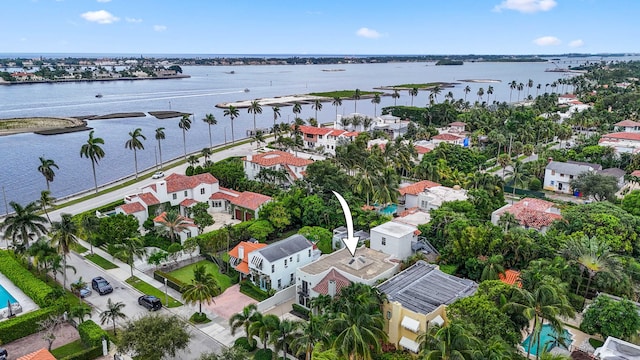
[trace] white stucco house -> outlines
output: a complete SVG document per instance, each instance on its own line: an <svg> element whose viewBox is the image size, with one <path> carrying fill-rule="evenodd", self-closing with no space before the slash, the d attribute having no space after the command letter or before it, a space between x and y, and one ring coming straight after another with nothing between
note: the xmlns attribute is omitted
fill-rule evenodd
<svg viewBox="0 0 640 360"><path fill-rule="evenodd" d="M243 158L244 171L248 179L253 180L257 180L260 172L266 169L276 171L280 171L285 174L286 180L285 185L291 185L297 180L302 179L308 165L314 162L313 160L301 158L287 152L281 151L268 151L270 152L249 155Z"/></svg>
<svg viewBox="0 0 640 360"><path fill-rule="evenodd" d="M566 162L550 161L545 168L545 175L543 189L568 194L572 194L572 190L570 187L570 182L580 174L584 172L595 172L603 168L599 165L595 164L571 162Z"/></svg>
<svg viewBox="0 0 640 360"><path fill-rule="evenodd" d="M359 133L354 131L349 131L327 127L318 127L303 125L298 127L302 133L303 143L304 147L311 150L315 150L319 148L322 148L324 152L335 156L335 150L336 146L342 143L347 143L353 141Z"/></svg>
<svg viewBox="0 0 640 360"><path fill-rule="evenodd" d="M370 229L370 249L382 252L400 260L404 260L413 254L412 244L418 241L419 230L416 227L397 222L390 221Z"/></svg>
<svg viewBox="0 0 640 360"><path fill-rule="evenodd" d="M398 200L399 206L399 210L405 210L415 208L426 211L439 208L444 202L460 200L468 200L467 191L457 186L450 188L428 180L424 180L418 182L401 186L399 190L400 196Z"/></svg>

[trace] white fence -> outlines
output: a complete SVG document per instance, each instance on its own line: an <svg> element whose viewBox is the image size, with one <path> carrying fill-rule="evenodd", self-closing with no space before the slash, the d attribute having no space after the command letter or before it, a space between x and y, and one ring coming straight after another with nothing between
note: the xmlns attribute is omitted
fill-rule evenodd
<svg viewBox="0 0 640 360"><path fill-rule="evenodd" d="M262 313L270 309L286 302L292 299L295 299L296 291L296 285L293 285L278 292L271 297L263 301L258 303L257 306L258 311Z"/></svg>

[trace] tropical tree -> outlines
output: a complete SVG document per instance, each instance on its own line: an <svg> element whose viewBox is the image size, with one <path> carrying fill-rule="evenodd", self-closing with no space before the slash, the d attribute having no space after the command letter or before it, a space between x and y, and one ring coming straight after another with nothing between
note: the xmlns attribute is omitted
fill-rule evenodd
<svg viewBox="0 0 640 360"><path fill-rule="evenodd" d="M187 159L187 161L191 167L194 167L199 164L199 157L195 155L190 155Z"/></svg>
<svg viewBox="0 0 640 360"><path fill-rule="evenodd" d="M504 259L502 255L493 255L488 259L482 272L480 280L482 281L489 280L498 280L500 274L504 274L505 270L503 265Z"/></svg>
<svg viewBox="0 0 640 360"><path fill-rule="evenodd" d="M212 114L206 114L204 118L202 119L208 126L208 130L210 143L210 147L213 147L212 143L211 126L217 124L217 121L214 115ZM254 120L254 126L255 124L255 118Z"/></svg>
<svg viewBox="0 0 640 360"><path fill-rule="evenodd" d="M429 90L431 94L432 94L434 98L436 103L438 102L437 98L437 94L438 95L441 93L442 89L439 85L435 85Z"/></svg>
<svg viewBox="0 0 640 360"><path fill-rule="evenodd" d="M465 360L474 359L481 345L477 338L473 337L460 323L454 322L444 327L434 326L427 332L419 335L418 342L421 343L421 354L425 360Z"/></svg>
<svg viewBox="0 0 640 360"><path fill-rule="evenodd" d="M312 311L310 312L308 321L299 323L299 331L291 343L291 346L297 357L305 353L305 360L311 360L312 354L316 344L328 342L328 336L323 325L325 319L322 317L314 316ZM329 296L328 300L329 304L332 300ZM312 300L319 299L317 297ZM319 295L321 296L327 298L323 295Z"/></svg>
<svg viewBox="0 0 640 360"><path fill-rule="evenodd" d="M277 138L279 127L276 122L281 115L279 106L272 106L273 116L274 125L273 126L273 131Z"/></svg>
<svg viewBox="0 0 640 360"><path fill-rule="evenodd" d="M409 89L409 94L411 97L411 106L413 106L413 100L415 96L417 96L419 91L417 87L412 87L414 88Z"/></svg>
<svg viewBox="0 0 640 360"><path fill-rule="evenodd" d="M202 149L200 153L203 156L205 165L210 164L209 159L213 153L211 149L206 147Z"/></svg>
<svg viewBox="0 0 640 360"><path fill-rule="evenodd" d="M361 93L360 89L356 88L354 92L353 98L354 100L354 113L357 113L357 103L358 101L361 97Z"/></svg>
<svg viewBox="0 0 640 360"><path fill-rule="evenodd" d="M133 150L134 154L135 174L136 180L138 177L137 154L137 150L143 150L144 146L140 139L146 140L146 137L142 133L142 129L137 127L133 132L129 132L129 139L125 143L125 148Z"/></svg>
<svg viewBox="0 0 640 360"><path fill-rule="evenodd" d="M81 290L85 288L87 286L87 282L83 280L82 275L78 280L70 284L70 288L71 292L77 296L81 303L82 303L81 292Z"/></svg>
<svg viewBox="0 0 640 360"><path fill-rule="evenodd" d="M505 176L505 171L506 167L510 165L512 162L512 161L511 157L507 154L503 153L504 154L500 154L497 159L498 164L502 167L502 176L503 180Z"/></svg>
<svg viewBox="0 0 640 360"><path fill-rule="evenodd" d="M58 252L62 257L63 266L66 270L66 259L73 246L78 243L77 234L77 228L76 224L72 219L72 214L62 214L60 222L53 222L51 228L51 234L50 232L52 246L56 248ZM66 287L66 283L67 275L65 270L63 276L63 287Z"/></svg>
<svg viewBox="0 0 640 360"><path fill-rule="evenodd" d="M161 140L164 140L166 137L164 130L166 129L164 127L160 127L155 130L155 138L158 142L159 155L160 159L160 168L164 167L163 166L162 154L161 145Z"/></svg>
<svg viewBox="0 0 640 360"><path fill-rule="evenodd" d="M301 104L298 102L294 102L294 103L292 110L293 114L294 112L294 116L296 119L299 118L299 114L301 113L302 109Z"/></svg>
<svg viewBox="0 0 640 360"><path fill-rule="evenodd" d="M90 245L91 254L93 254L93 243L94 241L93 236L99 231L100 225L100 219L93 214L86 214L81 218L80 226L84 234L87 241Z"/></svg>
<svg viewBox="0 0 640 360"><path fill-rule="evenodd" d="M467 85L463 90L465 94L464 100L466 103L467 95L467 94L471 92L471 89L469 85Z"/></svg>
<svg viewBox="0 0 640 360"><path fill-rule="evenodd" d="M58 165L51 159L46 159L43 157L39 157L40 163L37 169L44 177L46 181L47 190L50 190L50 182L54 181L55 173L54 169L59 169Z"/></svg>
<svg viewBox="0 0 640 360"><path fill-rule="evenodd" d="M487 96L487 103L489 103L490 94L491 96L494 92L494 87L490 85L487 90L486 92Z"/></svg>
<svg viewBox="0 0 640 360"><path fill-rule="evenodd" d="M233 145L235 143L234 130L234 121L239 115L239 111L235 106L231 105L226 109L224 111L223 116L229 116L229 117L231 121L231 129L232 141Z"/></svg>
<svg viewBox="0 0 640 360"><path fill-rule="evenodd" d="M337 335L332 343L332 347L343 359L355 359L372 360L372 353L379 353L381 349L381 344L387 340L387 335L384 331L384 321L381 312L372 312L365 302L365 304L350 303L345 304L344 312L338 312L328 323L329 328ZM341 296L349 297L347 294L342 293Z"/></svg>
<svg viewBox="0 0 640 360"><path fill-rule="evenodd" d="M251 138L251 142L256 142L256 151L259 147L260 143L264 143L265 141L264 135L262 131L259 130L254 133L254 134Z"/></svg>
<svg viewBox="0 0 640 360"><path fill-rule="evenodd" d="M184 216L180 215L177 211L171 210L162 214L159 220L162 231L168 233L172 243L176 241L176 235L181 232L188 228L189 223Z"/></svg>
<svg viewBox="0 0 640 360"><path fill-rule="evenodd" d="M263 347L266 351L268 342L274 332L275 332L279 325L280 320L277 315L269 314L263 315L260 313L256 313L254 319L250 325L248 329L249 331L247 337L252 337L257 336L263 345Z"/></svg>
<svg viewBox="0 0 640 360"><path fill-rule="evenodd" d="M4 233L4 238L11 238L16 245L16 241L19 237L23 246L27 246L31 237L38 237L47 231L45 224L47 223L47 219L37 214L39 207L35 201L24 206L12 201L9 204L13 210L12 214L8 215L5 219L0 228Z"/></svg>
<svg viewBox="0 0 640 360"><path fill-rule="evenodd" d="M130 266L131 276L132 278L134 276L133 269L135 258L142 259L146 256L147 252L142 239L137 237L130 237L125 239L120 243L114 244L113 246L116 251L114 255L119 258L124 259L126 263Z"/></svg>
<svg viewBox="0 0 640 360"><path fill-rule="evenodd" d="M184 301L189 304L193 304L198 303L199 307L199 313L202 314L202 302L206 302L209 306L212 303L216 304L212 297L218 296L221 292L221 289L213 274L209 273L204 265L197 265L193 270L194 277L190 284L185 285L181 290Z"/></svg>
<svg viewBox="0 0 640 360"><path fill-rule="evenodd" d="M509 84L510 90L510 104L512 101L512 94L513 90L517 88L518 85L516 81L514 80Z"/></svg>
<svg viewBox="0 0 640 360"><path fill-rule="evenodd" d="M176 359L180 357L177 354L179 350L188 349L191 335L188 330L188 325L180 318L176 315L164 315L155 313L154 315L147 315L126 323L119 335L117 339L118 347L118 352L130 354L136 359L154 360L169 359ZM231 358L223 358L226 360L238 360Z"/></svg>
<svg viewBox="0 0 640 360"><path fill-rule="evenodd" d="M109 322L113 322L113 327L114 335L116 335L116 322L121 319L123 320L127 318L126 314L122 310L126 305L122 302L112 302L111 298L109 298L107 304L107 309L100 313L101 324L105 325L104 324Z"/></svg>
<svg viewBox="0 0 640 360"><path fill-rule="evenodd" d="M87 316L91 317L92 311L93 313L93 308L87 304L85 303L81 303L77 305L75 305L70 307L69 311L69 315L74 318L78 319L79 323L83 323L84 322L84 318Z"/></svg>
<svg viewBox="0 0 640 360"><path fill-rule="evenodd" d="M51 222L50 218L48 214L48 210L46 210L50 207L53 207L56 200L55 198L51 196L51 192L48 190L42 190L40 196L40 200L39 198L38 203L40 207L45 214L49 223Z"/></svg>
<svg viewBox="0 0 640 360"><path fill-rule="evenodd" d="M586 272L588 279L584 295L585 299L587 297L592 280L600 273L607 273L613 278L619 278L621 269L620 264L619 257L611 251L610 247L606 242L595 236L591 237L585 236L580 237L573 237L567 240L560 251L560 254L571 262L578 265L582 273ZM578 281L578 285L577 294L580 284Z"/></svg>
<svg viewBox="0 0 640 360"><path fill-rule="evenodd" d="M300 322L293 320L288 319L284 319L278 322L278 326L272 335L272 342L275 346L276 352L281 348L283 352L283 358L287 359L287 344L291 343L298 335L296 332L298 330Z"/></svg>
<svg viewBox="0 0 640 360"><path fill-rule="evenodd" d="M394 91L391 96L394 100L394 106L397 106L397 100L400 96L400 95L397 89L394 89Z"/></svg>
<svg viewBox="0 0 640 360"><path fill-rule="evenodd" d="M256 115L258 114L262 114L262 107L258 100L253 100L250 104L247 110L248 113L253 114L253 131L254 135L257 131L256 120Z"/></svg>
<svg viewBox="0 0 640 360"><path fill-rule="evenodd" d="M231 328L231 334L235 335L236 330L241 327L244 328L245 334L250 342L253 338L248 337L249 327L255 319L255 315L257 312L257 305L252 303L248 305L243 308L242 312L234 314L229 320L229 325Z"/></svg>
<svg viewBox="0 0 640 360"><path fill-rule="evenodd" d="M312 107L315 111L315 118L319 123L318 116L318 111L321 111L323 106L322 102L318 99L315 99L312 105Z"/></svg>
<svg viewBox="0 0 640 360"><path fill-rule="evenodd" d="M380 104L381 100L380 94L376 92L374 95L374 96L371 101L374 105L374 117L377 117L377 105Z"/></svg>
<svg viewBox="0 0 640 360"><path fill-rule="evenodd" d="M185 160L186 160L187 156L186 145L186 132L190 130L192 121L191 122L190 115L188 114L184 114L180 120L178 124L178 127L182 130L183 136L183 144Z"/></svg>
<svg viewBox="0 0 640 360"><path fill-rule="evenodd" d="M97 180L95 168L96 164L105 156L105 152L100 145L104 145L104 140L98 137L94 138L94 130L89 132L89 137L86 143L81 146L80 153L80 158L84 157L91 160L94 180L95 188L95 192L98 193Z"/></svg>
<svg viewBox="0 0 640 360"><path fill-rule="evenodd" d="M591 197L597 201L602 201L606 200L613 201L616 199L616 193L619 189L617 180L614 177L603 174L592 172L583 172L570 181L570 186L574 191L578 191L587 199Z"/></svg>

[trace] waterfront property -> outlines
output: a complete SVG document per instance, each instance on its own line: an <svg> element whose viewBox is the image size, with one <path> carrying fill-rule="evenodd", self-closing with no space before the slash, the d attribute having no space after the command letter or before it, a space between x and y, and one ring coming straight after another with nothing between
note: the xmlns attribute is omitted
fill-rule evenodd
<svg viewBox="0 0 640 360"><path fill-rule="evenodd" d="M265 153L251 154L243 158L244 170L249 180L253 180L270 181L275 183L279 183L283 185L291 185L297 180L302 179L308 165L314 162L313 160L305 159L295 156L290 153L282 151L270 151Z"/></svg>
<svg viewBox="0 0 640 360"><path fill-rule="evenodd" d="M431 264L424 261L418 261L413 265L377 286L378 290L387 296L387 300L382 307L385 320L385 329L389 338L389 342L401 348L417 353L419 349L418 336L422 333L426 333L430 326L437 325L442 326L446 321L446 306L461 298L473 295L478 288L478 284L470 280L460 278L446 274L439 270L437 265Z"/></svg>
<svg viewBox="0 0 640 360"><path fill-rule="evenodd" d="M356 138L359 133L354 131L349 131L327 127L318 127L302 125L298 127L302 134L304 147L311 150L322 150L322 152L334 155L336 146L343 143L351 142Z"/></svg>

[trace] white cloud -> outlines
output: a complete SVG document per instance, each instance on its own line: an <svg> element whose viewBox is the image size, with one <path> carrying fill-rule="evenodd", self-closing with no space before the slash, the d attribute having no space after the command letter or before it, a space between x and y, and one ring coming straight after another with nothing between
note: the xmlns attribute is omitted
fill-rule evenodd
<svg viewBox="0 0 640 360"><path fill-rule="evenodd" d="M97 2L102 3L107 3L111 1L112 0L97 0Z"/></svg>
<svg viewBox="0 0 640 360"><path fill-rule="evenodd" d="M167 26L161 25L154 25L153 27L154 31L161 32L165 31L167 30Z"/></svg>
<svg viewBox="0 0 640 360"><path fill-rule="evenodd" d="M569 47L580 47L584 45L584 41L580 39L577 39L570 42L568 43Z"/></svg>
<svg viewBox="0 0 640 360"><path fill-rule="evenodd" d="M143 22L143 20L139 18L131 18L127 17L126 19L125 17L126 22L133 23L139 23Z"/></svg>
<svg viewBox="0 0 640 360"><path fill-rule="evenodd" d="M552 36L544 36L538 38L532 41L537 45L542 46L552 46L559 45L561 44L561 40L556 37Z"/></svg>
<svg viewBox="0 0 640 360"><path fill-rule="evenodd" d="M375 30L364 27L358 29L356 33L357 36L373 39L375 39L381 37L381 34Z"/></svg>
<svg viewBox="0 0 640 360"><path fill-rule="evenodd" d="M97 23L102 24L110 24L119 21L119 18L113 15L105 10L99 10L97 11L89 11L82 14L81 13L81 17L88 21Z"/></svg>
<svg viewBox="0 0 640 360"><path fill-rule="evenodd" d="M504 0L503 2L495 6L493 10L499 12L503 10L512 10L524 13L534 13L540 11L548 11L557 5L556 0Z"/></svg>

